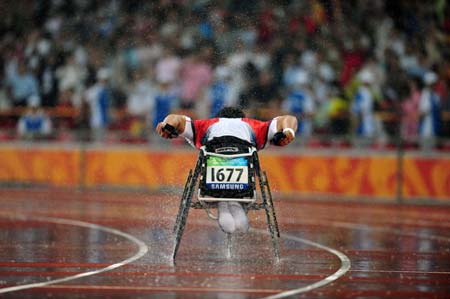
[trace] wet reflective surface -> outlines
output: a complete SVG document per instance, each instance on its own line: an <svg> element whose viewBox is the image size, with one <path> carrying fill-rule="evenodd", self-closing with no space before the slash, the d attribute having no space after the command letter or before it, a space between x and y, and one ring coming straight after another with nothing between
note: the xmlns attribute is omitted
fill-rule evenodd
<svg viewBox="0 0 450 299"><path fill-rule="evenodd" d="M276 200L275 204L282 234L280 241L280 262L274 260L270 239L266 231L266 221L264 212L250 212L252 229L248 234L233 236L229 258L227 237L203 211L191 210L176 262L172 263L170 256L173 245L172 229L178 206L178 194L169 195L115 192L67 192L59 190L27 190L1 189L0 194L0 288L6 288L42 282L48 282L39 287L11 291L0 295L6 298L262 298L296 289L298 294L290 297L314 298L450 298L450 207L400 206L389 204L366 204L297 200ZM147 253L135 261L109 271L105 268L135 256L141 247L136 242L98 227L63 223L57 219L73 219L118 230L143 242L148 249ZM342 256L349 258L351 265L349 270L343 270ZM87 276L56 283L52 281L81 274ZM331 282L316 287L317 283L327 279ZM338 277L331 276L340 270ZM102 271L87 275L91 271Z"/></svg>

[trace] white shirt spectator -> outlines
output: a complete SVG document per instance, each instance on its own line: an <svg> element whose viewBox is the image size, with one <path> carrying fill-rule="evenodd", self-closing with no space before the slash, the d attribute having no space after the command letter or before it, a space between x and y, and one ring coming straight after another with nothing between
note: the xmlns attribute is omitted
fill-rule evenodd
<svg viewBox="0 0 450 299"><path fill-rule="evenodd" d="M167 83L175 83L178 78L181 65L181 61L179 57L172 55L163 57L157 62L156 67L156 78L158 82Z"/></svg>
<svg viewBox="0 0 450 299"><path fill-rule="evenodd" d="M419 135L426 138L434 137L438 134L440 122L439 116L440 110L440 101L439 97L436 92L432 90L431 86L436 83L438 78L436 74L432 72L428 72L424 75L423 80L426 88L423 88L421 96L419 100L419 113L421 117L419 128Z"/></svg>
<svg viewBox="0 0 450 299"><path fill-rule="evenodd" d="M361 86L358 90L356 94L352 109L353 112L358 119L357 134L362 137L373 137L375 133L375 123L373 107L373 98L372 94L370 90L367 86Z"/></svg>
<svg viewBox="0 0 450 299"><path fill-rule="evenodd" d="M156 88L147 80L138 80L135 84L131 90L128 97L127 102L127 110L131 115L138 116L144 116L148 115L154 106L154 99L157 92Z"/></svg>
<svg viewBox="0 0 450 299"><path fill-rule="evenodd" d="M421 137L433 137L437 135L437 131L436 122L438 122L437 115L436 111L439 104L439 99L438 95L429 88L425 88L422 92L419 102L419 112L421 116L420 126L419 129L419 133Z"/></svg>

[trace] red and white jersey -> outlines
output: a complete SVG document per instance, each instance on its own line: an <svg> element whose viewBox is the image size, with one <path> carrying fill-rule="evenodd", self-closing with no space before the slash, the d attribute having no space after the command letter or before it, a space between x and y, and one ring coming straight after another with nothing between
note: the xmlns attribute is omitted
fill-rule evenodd
<svg viewBox="0 0 450 299"><path fill-rule="evenodd" d="M270 121L262 121L246 118L216 118L200 120L192 120L187 116L185 130L181 135L190 141L195 147L199 148L207 142L211 140L215 137L232 136L242 139L254 145L258 150L263 149L266 145L273 137L276 132L277 122L277 118Z"/></svg>

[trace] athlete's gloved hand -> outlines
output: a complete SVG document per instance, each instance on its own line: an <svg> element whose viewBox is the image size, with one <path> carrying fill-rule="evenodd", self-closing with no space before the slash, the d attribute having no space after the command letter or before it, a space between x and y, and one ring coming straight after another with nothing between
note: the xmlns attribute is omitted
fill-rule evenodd
<svg viewBox="0 0 450 299"><path fill-rule="evenodd" d="M275 134L271 141L271 143L277 146L283 146L287 145L292 141L295 139L295 134L294 130L289 128L285 128L284 130L276 133Z"/></svg>
<svg viewBox="0 0 450 299"><path fill-rule="evenodd" d="M158 124L156 130L159 135L164 138L169 139L175 138L179 136L179 134L175 127L167 123L163 122L162 122Z"/></svg>

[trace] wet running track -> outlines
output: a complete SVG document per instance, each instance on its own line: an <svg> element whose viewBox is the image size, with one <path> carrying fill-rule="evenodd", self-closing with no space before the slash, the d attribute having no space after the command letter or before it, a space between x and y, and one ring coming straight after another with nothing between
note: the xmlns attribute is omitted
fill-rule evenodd
<svg viewBox="0 0 450 299"><path fill-rule="evenodd" d="M280 241L280 261L275 262L263 212L250 211L252 229L248 234L233 236L229 252L226 236L217 226L215 221L208 219L205 211L191 210L176 262L172 263L170 256L173 245L172 229L178 208L179 194L155 194L132 192L85 192L38 189L25 190L4 188L0 190L0 298L450 298L450 207L384 204L372 204L292 199L274 200L282 235Z"/></svg>

